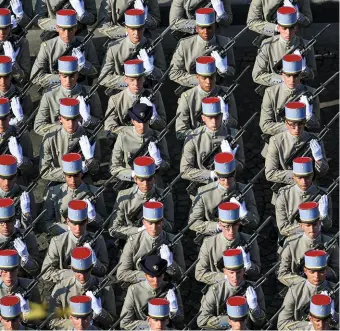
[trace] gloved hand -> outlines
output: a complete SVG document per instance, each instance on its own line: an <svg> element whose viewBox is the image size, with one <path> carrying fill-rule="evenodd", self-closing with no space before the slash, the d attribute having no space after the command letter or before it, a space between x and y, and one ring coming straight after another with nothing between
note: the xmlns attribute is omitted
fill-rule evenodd
<svg viewBox="0 0 340 331"><path fill-rule="evenodd" d="M89 243L85 243L84 246L85 247L86 247L91 250L92 262L93 265L95 265L97 261L96 255L94 251L90 245Z"/></svg>
<svg viewBox="0 0 340 331"><path fill-rule="evenodd" d="M83 200L86 201L88 205L88 219L92 220L95 219L96 215L96 211L93 205L90 201L90 200L86 198L86 199Z"/></svg>
<svg viewBox="0 0 340 331"><path fill-rule="evenodd" d="M336 314L335 308L335 304L333 299L332 298L331 305L331 313L332 317L335 317L335 312Z"/></svg>
<svg viewBox="0 0 340 331"><path fill-rule="evenodd" d="M240 246L236 247L242 251L242 255L244 264L244 267L246 270L250 268L251 266L251 262L249 253L246 252L242 246Z"/></svg>
<svg viewBox="0 0 340 331"><path fill-rule="evenodd" d="M284 0L283 6L288 7L290 7L295 8L293 4L288 0Z"/></svg>
<svg viewBox="0 0 340 331"><path fill-rule="evenodd" d="M243 202L241 204L236 198L232 197L230 200L230 202L232 202L238 204L240 208L239 209L239 214L241 219L247 216L248 211L247 210L245 203L245 201L241 201Z"/></svg>
<svg viewBox="0 0 340 331"><path fill-rule="evenodd" d="M13 29L17 28L18 25L16 17L13 15L11 15L11 21L12 29Z"/></svg>
<svg viewBox="0 0 340 331"><path fill-rule="evenodd" d="M216 228L218 233L222 231L221 227L220 226L218 222Z"/></svg>
<svg viewBox="0 0 340 331"><path fill-rule="evenodd" d="M79 110L80 114L83 119L83 123L84 123L90 120L91 117L90 112L90 105L87 105L85 102L84 97L79 95L77 98L78 101L79 99Z"/></svg>
<svg viewBox="0 0 340 331"><path fill-rule="evenodd" d="M21 224L20 220L16 219L14 227L18 229L20 229L21 225Z"/></svg>
<svg viewBox="0 0 340 331"><path fill-rule="evenodd" d="M144 231L145 230L145 226L144 225L140 227L139 227L137 231L140 232Z"/></svg>
<svg viewBox="0 0 340 331"><path fill-rule="evenodd" d="M160 254L161 258L167 261L167 266L169 267L173 262L173 253L172 253L167 245L163 244L160 248Z"/></svg>
<svg viewBox="0 0 340 331"><path fill-rule="evenodd" d="M154 159L156 166L160 166L160 165L162 162L162 157L161 159L160 151L157 146L155 142L150 142L148 146L148 150L151 157Z"/></svg>
<svg viewBox="0 0 340 331"><path fill-rule="evenodd" d="M85 295L91 297L92 301L91 300L91 305L92 309L96 315L99 315L101 313L102 309L101 299L100 297L98 298L94 296L92 291L87 291Z"/></svg>
<svg viewBox="0 0 340 331"><path fill-rule="evenodd" d="M218 178L215 172L216 171L211 171L210 174L210 178L214 181Z"/></svg>
<svg viewBox="0 0 340 331"><path fill-rule="evenodd" d="M139 9L144 11L145 19L145 21L148 15L148 7L146 4L145 7L142 0L135 0L134 7L135 9Z"/></svg>
<svg viewBox="0 0 340 331"><path fill-rule="evenodd" d="M82 68L85 64L85 56L83 52L78 48L74 48L72 51L72 56L73 56L77 57L78 61L78 64L79 70L82 69Z"/></svg>
<svg viewBox="0 0 340 331"><path fill-rule="evenodd" d="M151 118L152 120L158 117L159 117L159 116L156 109L155 105L146 97L141 97L140 99L140 103L146 104L147 106L152 107L152 116Z"/></svg>
<svg viewBox="0 0 340 331"><path fill-rule="evenodd" d="M11 108L13 113L15 117L12 122L11 125L15 125L17 124L22 121L24 117L23 115L23 111L22 106L21 106L19 97L13 97L11 100ZM14 123L15 121L15 124Z"/></svg>
<svg viewBox="0 0 340 331"><path fill-rule="evenodd" d="M226 104L221 96L218 96L219 100L220 98L220 103L221 111L223 116L222 120L224 121L228 121L229 117L229 107L227 102Z"/></svg>
<svg viewBox="0 0 340 331"><path fill-rule="evenodd" d="M78 17L82 17L85 13L85 9L84 2L83 0L69 0L70 3L73 8L77 13Z"/></svg>
<svg viewBox="0 0 340 331"><path fill-rule="evenodd" d="M292 53L300 56L302 57L302 71L304 71L306 68L306 59L303 57L302 56L302 55L299 49L297 49Z"/></svg>
<svg viewBox="0 0 340 331"><path fill-rule="evenodd" d="M222 58L217 51L213 51L211 54L212 57L214 57L217 69L222 73L225 73L227 71L228 65L227 60L227 56L222 59Z"/></svg>
<svg viewBox="0 0 340 331"><path fill-rule="evenodd" d="M257 308L258 307L257 296L257 295L253 287L249 286L246 291L246 298L249 308L253 310Z"/></svg>
<svg viewBox="0 0 340 331"><path fill-rule="evenodd" d="M176 295L173 289L169 289L167 294L166 297L166 298L169 302L170 312L174 314L176 314L178 310L178 304L177 300Z"/></svg>
<svg viewBox="0 0 340 331"><path fill-rule="evenodd" d="M87 160L92 159L94 156L95 142L91 147L89 140L87 136L84 135L80 137L79 143L83 154L86 161Z"/></svg>
<svg viewBox="0 0 340 331"><path fill-rule="evenodd" d="M240 145L236 145L236 146L233 150L231 147L228 141L229 140L224 139L221 143L221 148L222 152L227 153L232 153L235 157L238 148L239 146Z"/></svg>
<svg viewBox="0 0 340 331"><path fill-rule="evenodd" d="M28 193L24 191L21 195L20 197L20 201L21 213L24 214L30 214L31 210L30 205L30 197Z"/></svg>
<svg viewBox="0 0 340 331"><path fill-rule="evenodd" d="M313 157L316 161L319 161L323 159L322 149L320 145L316 139L313 139L310 141L310 145Z"/></svg>
<svg viewBox="0 0 340 331"><path fill-rule="evenodd" d="M18 254L25 263L28 259L29 255L26 244L19 238L16 238L13 243L14 245L15 250L19 253Z"/></svg>
<svg viewBox="0 0 340 331"><path fill-rule="evenodd" d="M139 59L143 61L143 65L145 70L147 74L151 73L154 69L154 57L152 56L148 56L148 55L145 49L141 49L138 56L137 55L138 59Z"/></svg>
<svg viewBox="0 0 340 331"><path fill-rule="evenodd" d="M6 41L5 41L3 45L4 55L10 57L12 59L12 63L13 65L16 61L16 58L20 51L20 46L15 52L11 43L12 42Z"/></svg>
<svg viewBox="0 0 340 331"><path fill-rule="evenodd" d="M86 162L84 161L82 161L82 172L85 173L89 170L88 169L86 165Z"/></svg>
<svg viewBox="0 0 340 331"><path fill-rule="evenodd" d="M319 208L320 218L323 219L328 216L328 197L325 193L325 195L322 195L318 203L319 203L318 210Z"/></svg>
<svg viewBox="0 0 340 331"><path fill-rule="evenodd" d="M212 6L215 11L217 15L217 17L220 17L224 15L225 11L223 3L221 0L213 0L211 1L212 5Z"/></svg>
<svg viewBox="0 0 340 331"><path fill-rule="evenodd" d="M15 15L17 17L22 17L24 14L23 7L22 9L22 4L20 0L11 0L10 3L12 11Z"/></svg>
<svg viewBox="0 0 340 331"><path fill-rule="evenodd" d="M301 96L299 101L305 104L306 106L306 117L307 121L312 117L313 111L313 104L310 104L308 101L308 100L307 96L303 95Z"/></svg>
<svg viewBox="0 0 340 331"><path fill-rule="evenodd" d="M20 303L21 311L22 313L26 313L30 312L29 303L29 301L24 298L23 297L20 293L16 293L15 295L20 299Z"/></svg>
<svg viewBox="0 0 340 331"><path fill-rule="evenodd" d="M8 145L11 156L12 155L17 159L17 163L19 167L23 162L23 157L22 148L20 144L19 145L16 138L12 136L9 139Z"/></svg>

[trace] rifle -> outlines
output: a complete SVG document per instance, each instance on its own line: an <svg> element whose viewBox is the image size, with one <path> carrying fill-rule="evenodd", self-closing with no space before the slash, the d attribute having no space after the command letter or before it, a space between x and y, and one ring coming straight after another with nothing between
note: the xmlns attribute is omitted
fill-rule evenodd
<svg viewBox="0 0 340 331"><path fill-rule="evenodd" d="M102 76L98 78L97 82L92 86L88 93L84 98L85 103L88 104L90 103L91 99L91 98L96 92L100 86L100 84L109 73L109 71L108 71L102 75Z"/></svg>
<svg viewBox="0 0 340 331"><path fill-rule="evenodd" d="M69 9L71 7L71 3L70 5L69 0L61 0L59 3L52 8L52 12L55 13L61 9Z"/></svg>
<svg viewBox="0 0 340 331"><path fill-rule="evenodd" d="M52 312L52 313L48 315L46 319L39 325L37 326L36 330L46 330L45 325L46 327L47 323L57 314L54 312Z"/></svg>
<svg viewBox="0 0 340 331"><path fill-rule="evenodd" d="M23 29L22 27L20 34L18 35L19 39L17 39L14 43L14 47L17 48L20 46L20 43L23 38L28 34L28 31L39 17L39 16L37 13L31 20Z"/></svg>
<svg viewBox="0 0 340 331"><path fill-rule="evenodd" d="M98 296L99 296L101 292L108 284L110 280L110 278L117 270L121 263L120 261L110 272L110 273L105 276L101 281L97 288L93 291L93 295L97 297Z"/></svg>
<svg viewBox="0 0 340 331"><path fill-rule="evenodd" d="M280 313L285 307L286 306L281 306L281 307L267 322L262 328L261 330L272 330L274 325L274 323L278 317L278 316Z"/></svg>

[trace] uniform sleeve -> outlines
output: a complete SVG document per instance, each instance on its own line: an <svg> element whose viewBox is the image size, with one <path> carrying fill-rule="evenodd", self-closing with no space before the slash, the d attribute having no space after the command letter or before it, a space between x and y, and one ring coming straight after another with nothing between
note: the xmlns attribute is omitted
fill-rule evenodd
<svg viewBox="0 0 340 331"><path fill-rule="evenodd" d="M88 1L84 1L85 7L85 13L80 18L77 14L77 20L83 24L88 25L92 25L96 23L97 15L96 3L95 0L86 0Z"/></svg>
<svg viewBox="0 0 340 331"><path fill-rule="evenodd" d="M97 77L99 72L100 72L100 65L96 50L94 46L92 41L91 40L86 44L85 53L85 63L83 67L80 67L79 73L85 76L88 76L93 78Z"/></svg>
<svg viewBox="0 0 340 331"><path fill-rule="evenodd" d="M31 234L26 237L25 244L26 244L29 255L29 256L26 262L25 263L22 259L21 261L21 267L31 275L34 276L38 275L40 268L41 263L39 253L38 244L35 235L31 233Z"/></svg>
<svg viewBox="0 0 340 331"><path fill-rule="evenodd" d="M176 281L180 280L181 277L186 270L186 267L184 257L183 248L181 242L179 241L175 246L173 249L173 261L172 265L168 266L166 273L170 275L172 280L176 282Z"/></svg>
<svg viewBox="0 0 340 331"><path fill-rule="evenodd" d="M84 126L88 126L89 125L95 127L98 123L103 117L103 114L101 101L97 92L95 92L91 98L89 102L90 108L90 113L91 117L89 121L84 123Z"/></svg>
<svg viewBox="0 0 340 331"><path fill-rule="evenodd" d="M170 167L170 158L168 150L167 143L165 138L163 138L160 142L157 147L159 148L162 160L162 162L159 167L158 170L160 174L165 174L168 170Z"/></svg>
<svg viewBox="0 0 340 331"><path fill-rule="evenodd" d="M249 222L249 224L247 224L247 228L252 229L256 229L258 226L260 222L260 217L258 213L256 202L253 191L252 189L246 193L244 201L245 201L246 207L248 212L247 213L246 218Z"/></svg>
<svg viewBox="0 0 340 331"><path fill-rule="evenodd" d="M103 194L100 194L98 198L96 199L95 208L96 212L96 216L95 220L97 225L100 226L102 225L108 215L107 214L104 198Z"/></svg>
<svg viewBox="0 0 340 331"><path fill-rule="evenodd" d="M227 52L227 56L226 54L227 60L227 68L226 72L222 73L217 69L218 74L222 77L233 76L235 75L235 70L236 65L235 60L233 49L233 47L231 47Z"/></svg>
<svg viewBox="0 0 340 331"><path fill-rule="evenodd" d="M220 17L216 17L216 22L220 25L226 27L227 27L232 23L233 17L230 0L223 0L224 10L225 8L225 14Z"/></svg>
<svg viewBox="0 0 340 331"><path fill-rule="evenodd" d="M176 138L179 140L183 140L192 132L191 128L190 109L188 103L188 96L186 92L185 92L183 93L182 93L178 101L177 115L179 113L180 113L179 117L177 117L175 125L176 134Z"/></svg>
<svg viewBox="0 0 340 331"><path fill-rule="evenodd" d="M93 313L93 320L100 324L103 329L109 329L110 327L113 323L116 316L116 311L115 298L114 293L111 286L106 286L101 296L102 300L102 309L99 314Z"/></svg>
<svg viewBox="0 0 340 331"><path fill-rule="evenodd" d="M329 256L330 254L327 264L328 264L328 268L327 272L331 277L331 279L335 281L336 280L339 278L339 247L337 243L333 245L333 246L329 251Z"/></svg>
<svg viewBox="0 0 340 331"><path fill-rule="evenodd" d="M322 219L322 226L324 231L330 231L330 230L332 227L332 200L330 196L328 196L328 213L326 217Z"/></svg>
<svg viewBox="0 0 340 331"><path fill-rule="evenodd" d="M236 162L236 170L237 174L239 174L243 171L245 164L245 158L244 151L243 140L241 136L237 141L238 148L235 156Z"/></svg>
<svg viewBox="0 0 340 331"><path fill-rule="evenodd" d="M46 211L43 218L43 227L44 231L48 233L48 228L53 225L53 224L56 220L56 215L54 203L55 199L57 198L55 193L54 192L55 188L57 187L52 187L50 188L49 188L46 195L44 199L44 209L46 209Z"/></svg>
<svg viewBox="0 0 340 331"><path fill-rule="evenodd" d="M167 123L166 113L161 94L159 93L161 92L157 92L155 96L155 100L151 102L153 102L156 108L158 115L155 119L151 119L150 122L150 127L155 130L162 131L165 127Z"/></svg>
<svg viewBox="0 0 340 331"><path fill-rule="evenodd" d="M148 0L148 15L145 22L146 28L154 30L155 29L160 25L161 21L161 17L160 12L159 5L157 0Z"/></svg>
<svg viewBox="0 0 340 331"><path fill-rule="evenodd" d="M93 267L92 272L93 274L99 277L103 277L106 275L108 266L109 266L109 261L108 254L105 242L103 237L101 235L97 240L95 244L94 251L96 255L97 259L96 263Z"/></svg>
<svg viewBox="0 0 340 331"><path fill-rule="evenodd" d="M187 19L186 16L186 11L184 7L184 1L182 0L173 0L171 4L169 20L170 24L174 24L176 21L176 24L172 26L172 30L176 31L180 31L185 33L194 34L196 25L196 23L194 19Z"/></svg>
<svg viewBox="0 0 340 331"><path fill-rule="evenodd" d="M313 101L312 106L313 104L313 112L311 117L306 123L306 127L309 129L319 129L320 127L320 104L319 97L316 97Z"/></svg>
<svg viewBox="0 0 340 331"><path fill-rule="evenodd" d="M306 79L311 80L315 79L315 78L317 74L316 60L315 59L314 48L312 47L307 51L306 58L306 67L302 72L302 77Z"/></svg>
<svg viewBox="0 0 340 331"><path fill-rule="evenodd" d="M20 27L25 28L29 22L30 22L33 17L33 8L32 1L23 1L22 6L23 4L23 9L24 13L23 16L20 17L16 16L16 19Z"/></svg>
<svg viewBox="0 0 340 331"><path fill-rule="evenodd" d="M250 255L251 264L250 268L245 271L245 274L248 276L255 278L259 277L261 271L261 267L260 252L258 245L256 239L250 247L249 255Z"/></svg>
<svg viewBox="0 0 340 331"><path fill-rule="evenodd" d="M183 329L184 325L183 324L184 316L184 312L182 300L181 295L179 289L176 290L176 295L178 306L178 310L176 314L174 316L170 311L170 315L169 316L176 329L179 330Z"/></svg>
<svg viewBox="0 0 340 331"><path fill-rule="evenodd" d="M85 161L86 166L90 175L94 175L98 173L100 169L101 151L100 145L100 141L97 136L94 143L96 144L95 147L94 154L93 158L86 160Z"/></svg>
<svg viewBox="0 0 340 331"><path fill-rule="evenodd" d="M22 84L28 79L31 69L29 42L24 38L23 38L20 44L20 50L15 62L13 65L12 74L14 79L17 83Z"/></svg>
<svg viewBox="0 0 340 331"><path fill-rule="evenodd" d="M20 144L22 148L23 156L23 161L21 165L18 165L19 170L20 168L21 175L26 176L31 176L34 174L33 161L32 161L34 157L33 154L33 149L32 142L29 135L27 131L22 134L22 135L20 139Z"/></svg>
<svg viewBox="0 0 340 331"><path fill-rule="evenodd" d="M310 4L310 0L303 0L302 3L301 7L299 7L299 13L300 15L298 21L299 25L303 26L304 27L308 27L313 21L313 17Z"/></svg>
<svg viewBox="0 0 340 331"><path fill-rule="evenodd" d="M288 329L289 326L296 323L294 319L294 313L296 308L294 302L295 302L293 293L294 289L294 286L293 288L289 288L287 293L284 299L282 306L284 306L284 308L279 315L277 324L278 330L283 330Z"/></svg>
<svg viewBox="0 0 340 331"><path fill-rule="evenodd" d="M162 45L161 43L156 46L153 56L154 58L154 68L151 74L146 74L146 78L149 78L156 81L162 79L160 78L164 75L163 74L167 69L167 65L166 63Z"/></svg>
<svg viewBox="0 0 340 331"><path fill-rule="evenodd" d="M290 235L287 231L292 225L289 220L289 218L287 212L287 207L286 205L284 193L279 191L275 205L276 219L278 229L281 235L286 236Z"/></svg>
<svg viewBox="0 0 340 331"><path fill-rule="evenodd" d="M253 322L256 329L260 329L262 325L266 322L266 311L264 295L261 286L256 289L256 290L258 306L254 310L250 309L249 310L249 314L250 318Z"/></svg>
<svg viewBox="0 0 340 331"><path fill-rule="evenodd" d="M233 128L237 128L238 126L238 116L236 102L233 94L231 94L228 101L228 107L229 115L228 122L227 122L229 127Z"/></svg>
<svg viewBox="0 0 340 331"><path fill-rule="evenodd" d="M322 148L323 157L320 161L316 162L315 163L316 177L319 178L324 177L328 171L329 169L329 165L327 159L325 150L323 142L322 142L318 144L320 144Z"/></svg>
<svg viewBox="0 0 340 331"><path fill-rule="evenodd" d="M124 128L124 123L121 123L118 113L118 109L117 109L114 96L109 97L108 106L106 111L106 115L109 111L113 110L109 117L106 120L104 126L105 131L110 131L117 134Z"/></svg>

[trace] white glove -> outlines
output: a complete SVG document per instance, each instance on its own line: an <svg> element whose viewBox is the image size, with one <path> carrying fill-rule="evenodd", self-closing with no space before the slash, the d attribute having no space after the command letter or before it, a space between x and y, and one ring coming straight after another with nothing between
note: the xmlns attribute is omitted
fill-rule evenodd
<svg viewBox="0 0 340 331"><path fill-rule="evenodd" d="M290 7L295 8L293 4L288 0L284 0L283 6L288 7Z"/></svg>
<svg viewBox="0 0 340 331"><path fill-rule="evenodd" d="M319 161L323 159L322 149L320 145L316 139L313 139L310 141L310 145L313 157L316 161Z"/></svg>
<svg viewBox="0 0 340 331"><path fill-rule="evenodd" d="M89 243L85 243L83 247L85 247L91 250L92 262L93 265L95 265L97 261L96 255L93 249L92 248Z"/></svg>
<svg viewBox="0 0 340 331"><path fill-rule="evenodd" d="M241 219L245 217L245 215L246 217L248 212L245 204L245 202L244 200L241 204L235 197L233 197L230 199L230 203L231 202L238 204L240 208L239 209L239 214Z"/></svg>
<svg viewBox="0 0 340 331"><path fill-rule="evenodd" d="M243 247L241 246L236 247L242 251L243 262L244 260L244 266L247 271L251 266L251 262L249 253L246 253Z"/></svg>
<svg viewBox="0 0 340 331"><path fill-rule="evenodd" d="M216 228L218 233L222 231L221 227L220 226L218 222Z"/></svg>
<svg viewBox="0 0 340 331"><path fill-rule="evenodd" d="M229 107L227 102L226 104L221 96L218 96L219 100L220 98L220 103L221 111L223 115L223 116L222 120L224 121L228 121L229 117Z"/></svg>
<svg viewBox="0 0 340 331"><path fill-rule="evenodd" d="M90 201L90 200L86 198L86 199L83 200L86 201L88 205L88 219L92 220L95 219L96 215L96 211L93 205Z"/></svg>
<svg viewBox="0 0 340 331"><path fill-rule="evenodd" d="M73 56L77 57L78 61L78 63L79 71L85 64L85 56L83 52L78 48L74 48L72 51L72 56Z"/></svg>
<svg viewBox="0 0 340 331"><path fill-rule="evenodd" d="M144 231L145 230L145 226L144 225L140 227L139 227L137 231L139 232L137 233Z"/></svg>
<svg viewBox="0 0 340 331"><path fill-rule="evenodd" d="M177 299L175 293L173 289L169 289L167 294L166 297L166 298L169 302L170 312L176 314L178 310L178 304Z"/></svg>
<svg viewBox="0 0 340 331"><path fill-rule="evenodd" d="M323 195L318 202L319 203L318 210L319 208L320 218L323 219L328 216L328 197L327 195Z"/></svg>
<svg viewBox="0 0 340 331"><path fill-rule="evenodd" d="M20 299L20 303L21 311L22 313L26 313L30 312L29 303L29 301L23 298L23 296L19 293L14 294Z"/></svg>
<svg viewBox="0 0 340 331"><path fill-rule="evenodd" d="M257 308L258 307L257 296L257 295L253 287L249 286L246 291L246 298L249 308L253 310Z"/></svg>
<svg viewBox="0 0 340 331"><path fill-rule="evenodd" d="M79 110L80 114L83 119L83 123L84 123L90 120L91 116L90 115L90 106L85 103L84 97L79 95L77 98L78 101L79 99Z"/></svg>
<svg viewBox="0 0 340 331"><path fill-rule="evenodd" d="M211 171L210 173L210 177L214 182L217 178L217 176L215 172L216 171Z"/></svg>
<svg viewBox="0 0 340 331"><path fill-rule="evenodd" d="M160 254L161 258L167 261L167 266L169 267L173 262L173 253L172 253L167 245L163 244L160 248Z"/></svg>
<svg viewBox="0 0 340 331"><path fill-rule="evenodd" d="M214 57L217 69L222 73L225 73L227 71L228 65L227 60L227 56L222 59L222 58L217 51L213 51L211 54L212 57Z"/></svg>
<svg viewBox="0 0 340 331"><path fill-rule="evenodd" d="M28 259L29 255L26 244L19 238L16 238L13 243L14 245L15 250L19 253L18 254L25 263Z"/></svg>
<svg viewBox="0 0 340 331"><path fill-rule="evenodd" d="M30 198L28 193L24 191L21 195L20 197L20 201L21 213L24 214L29 214L31 212L30 203Z"/></svg>
<svg viewBox="0 0 340 331"><path fill-rule="evenodd" d="M331 314L334 319L335 316L335 312L336 314L335 310L335 306L334 301L332 298L331 305Z"/></svg>
<svg viewBox="0 0 340 331"><path fill-rule="evenodd" d="M19 97L13 97L11 100L11 108L13 113L15 117L16 123L18 123L22 121L24 117L23 115L23 111L22 106L21 106Z"/></svg>
<svg viewBox="0 0 340 331"><path fill-rule="evenodd" d="M151 119L154 120L154 119L159 117L159 116L156 109L155 104L154 104L146 97L141 97L140 99L140 103L146 104L147 106L152 107L152 115Z"/></svg>
<svg viewBox="0 0 340 331"><path fill-rule="evenodd" d="M22 4L20 0L11 0L10 3L12 10L16 17L22 17L24 14L23 7L22 9Z"/></svg>
<svg viewBox="0 0 340 331"><path fill-rule="evenodd" d="M3 45L4 53L4 55L10 57L12 59L12 63L13 65L16 61L16 58L17 56L20 51L20 46L15 52L11 43L12 42L6 41L5 41Z"/></svg>
<svg viewBox="0 0 340 331"><path fill-rule="evenodd" d="M214 11L215 9L215 11L217 15L217 17L220 17L224 15L225 11L223 3L221 0L213 0L211 1Z"/></svg>
<svg viewBox="0 0 340 331"><path fill-rule="evenodd" d="M222 152L227 153L231 153L235 156L236 153L239 146L238 144L233 150L231 147L228 141L229 140L223 139L225 140L222 140L221 144L221 148Z"/></svg>
<svg viewBox="0 0 340 331"><path fill-rule="evenodd" d="M8 145L11 156L12 155L17 159L17 163L19 167L23 162L23 157L22 148L20 144L19 145L16 138L12 136L9 139Z"/></svg>
<svg viewBox="0 0 340 331"><path fill-rule="evenodd" d="M147 73L151 73L154 69L154 57L152 56L148 56L145 49L141 49L138 56L137 55L138 59L139 59L143 61L143 66L146 72Z"/></svg>
<svg viewBox="0 0 340 331"><path fill-rule="evenodd" d="M309 104L307 96L303 95L301 96L299 101L305 104L306 106L306 117L307 121L312 117L313 111L313 104Z"/></svg>
<svg viewBox="0 0 340 331"><path fill-rule="evenodd" d="M145 7L142 0L135 0L134 7L135 9L139 9L144 11L145 19L145 21L148 15L148 8L147 4Z"/></svg>
<svg viewBox="0 0 340 331"><path fill-rule="evenodd" d="M70 3L73 8L77 13L78 17L82 17L85 13L84 1L82 0L69 0Z"/></svg>
<svg viewBox="0 0 340 331"><path fill-rule="evenodd" d="M101 313L102 309L101 299L100 297L98 298L94 296L92 291L87 291L85 295L91 297L92 301L91 302L91 307L95 314L98 315Z"/></svg>
<svg viewBox="0 0 340 331"><path fill-rule="evenodd" d="M303 72L306 68L306 60L303 56L302 58L302 70ZM300 56L302 56L300 51L301 50L297 49L292 53Z"/></svg>
<svg viewBox="0 0 340 331"><path fill-rule="evenodd" d="M11 15L11 21L12 29L13 29L17 28L18 25L16 17L13 15Z"/></svg>
<svg viewBox="0 0 340 331"><path fill-rule="evenodd" d="M20 229L21 225L21 224L20 220L16 219L14 227L18 229Z"/></svg>
<svg viewBox="0 0 340 331"><path fill-rule="evenodd" d="M87 136L84 135L80 137L79 143L83 154L86 161L87 160L92 159L94 156L94 150L95 142L91 147L89 140Z"/></svg>
<svg viewBox="0 0 340 331"><path fill-rule="evenodd" d="M156 166L160 166L161 162L162 164L162 159L160 153L160 151L157 146L155 142L150 142L148 146L148 151L151 157L154 159Z"/></svg>
<svg viewBox="0 0 340 331"><path fill-rule="evenodd" d="M89 170L88 169L86 165L86 162L84 161L82 161L82 172L85 173Z"/></svg>

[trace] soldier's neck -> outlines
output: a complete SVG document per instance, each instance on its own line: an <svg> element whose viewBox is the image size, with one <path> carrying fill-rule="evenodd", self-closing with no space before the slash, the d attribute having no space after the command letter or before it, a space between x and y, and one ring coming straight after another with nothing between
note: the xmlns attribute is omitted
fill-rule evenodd
<svg viewBox="0 0 340 331"><path fill-rule="evenodd" d="M12 192L15 187L16 183L7 191L4 191L1 187L0 189L0 193L1 197L5 197L10 196Z"/></svg>
<svg viewBox="0 0 340 331"><path fill-rule="evenodd" d="M320 234L316 235L318 236L314 238L310 238L306 233L303 233L303 236L305 240L312 243L313 244L319 241L320 241L321 237L321 232L318 233Z"/></svg>

